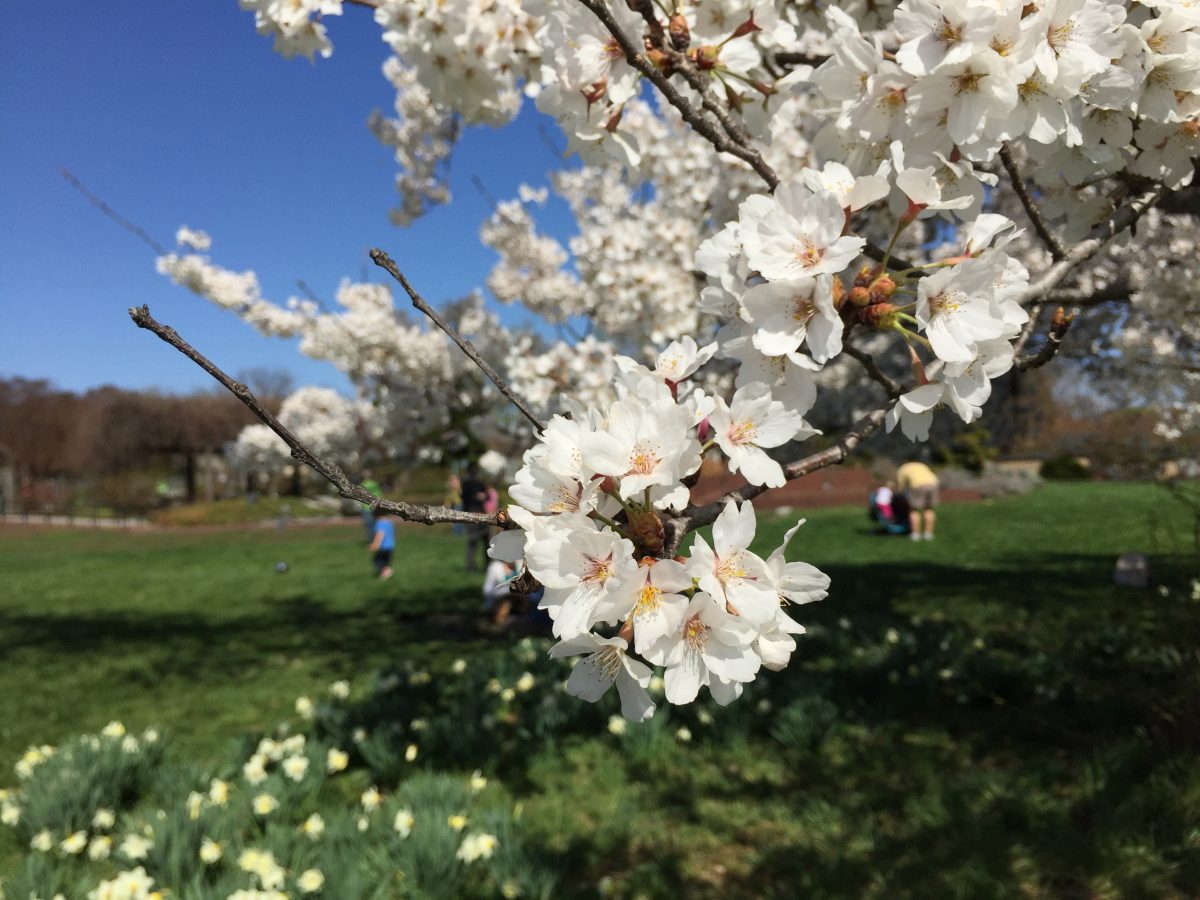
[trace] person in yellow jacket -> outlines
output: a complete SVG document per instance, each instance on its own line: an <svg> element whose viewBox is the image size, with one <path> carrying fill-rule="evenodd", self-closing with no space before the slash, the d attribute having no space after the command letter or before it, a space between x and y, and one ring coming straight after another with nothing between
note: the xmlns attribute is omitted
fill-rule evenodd
<svg viewBox="0 0 1200 900"><path fill-rule="evenodd" d="M939 479L930 467L921 461L913 459L900 466L896 473L896 481L900 490L904 492L909 502L910 512L911 540L933 540L936 521L936 507L939 501Z"/></svg>

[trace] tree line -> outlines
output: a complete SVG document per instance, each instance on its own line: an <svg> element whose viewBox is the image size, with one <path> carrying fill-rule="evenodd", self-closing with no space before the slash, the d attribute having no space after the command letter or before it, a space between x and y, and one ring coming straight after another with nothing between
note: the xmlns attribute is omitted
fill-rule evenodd
<svg viewBox="0 0 1200 900"><path fill-rule="evenodd" d="M189 501L197 498L197 459L205 453L218 452L255 418L230 394L218 390L177 393L103 386L80 392L62 389L45 379L0 378L0 467L10 467L21 483L54 478L74 480L96 479L157 468L182 475ZM251 370L240 375L269 408L276 409L292 387L290 375L274 370Z"/></svg>

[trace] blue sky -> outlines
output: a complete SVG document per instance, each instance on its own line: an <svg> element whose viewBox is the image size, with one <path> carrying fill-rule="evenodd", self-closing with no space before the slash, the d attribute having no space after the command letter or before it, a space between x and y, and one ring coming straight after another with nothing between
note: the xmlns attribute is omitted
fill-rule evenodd
<svg viewBox="0 0 1200 900"><path fill-rule="evenodd" d="M258 366L288 368L300 383L346 386L336 370L298 355L292 342L260 337L242 322L155 274L153 252L87 203L58 173L62 166L167 246L180 223L210 231L215 261L232 269L254 268L268 297L280 302L295 292L298 277L329 301L342 277L382 279L365 255L372 244L386 248L426 297L437 304L482 285L495 257L476 237L490 207L469 182L475 174L498 199L513 196L520 181L541 185L558 161L536 132L540 117L529 104L516 123L502 130L470 129L451 164L454 202L403 230L388 223L396 165L365 127L372 109L391 110L392 94L379 69L388 52L368 11L351 7L329 25L336 53L315 64L278 57L234 0L62 0L52 4L20 4L5 11L6 49L0 57L0 185L7 213L0 220L0 376L46 377L69 389L104 384L181 391L212 384L203 372L127 319L126 307L144 303L230 372ZM570 226L564 206L552 204L545 213L548 231L562 236ZM529 320L520 310L501 309L507 324Z"/></svg>

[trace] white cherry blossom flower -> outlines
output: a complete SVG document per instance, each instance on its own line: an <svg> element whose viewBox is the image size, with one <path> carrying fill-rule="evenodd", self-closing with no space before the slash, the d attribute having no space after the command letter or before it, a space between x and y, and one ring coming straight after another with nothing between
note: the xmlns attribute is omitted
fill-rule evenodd
<svg viewBox="0 0 1200 900"><path fill-rule="evenodd" d="M731 499L713 524L711 548L700 534L695 537L686 571L696 579L699 589L724 604L730 611L757 625L769 623L778 609L780 599L769 578L765 562L748 549L754 537L756 523L753 505L747 501L739 508Z"/></svg>
<svg viewBox="0 0 1200 900"><path fill-rule="evenodd" d="M742 684L752 680L762 664L752 647L756 632L743 618L726 613L711 596L700 590L693 598L686 611L683 623L677 631L662 637L656 647L656 656L665 662L665 699L674 704L685 704L694 701L701 686L708 686L715 701L725 706L740 694Z"/></svg>
<svg viewBox="0 0 1200 900"><path fill-rule="evenodd" d="M605 598L619 586L635 577L637 566L632 557L633 547L630 541L607 529L598 529L587 519L578 522L578 526L529 544L525 556L531 573L546 588L542 606L550 611L555 636L567 640L588 632L594 623L594 617ZM616 615L623 615L629 610L619 610Z"/></svg>
<svg viewBox="0 0 1200 900"><path fill-rule="evenodd" d="M655 370L664 380L675 383L681 382L691 376L712 357L718 346L713 342L701 348L691 336L684 336L683 338L670 344L656 357Z"/></svg>
<svg viewBox="0 0 1200 900"><path fill-rule="evenodd" d="M741 207L741 239L750 267L769 280L795 280L823 274L835 274L846 268L864 246L865 239L842 234L847 219L841 201L835 194L825 190L814 191L802 182L794 181L779 186L766 203L751 196Z"/></svg>
<svg viewBox="0 0 1200 900"><path fill-rule="evenodd" d="M692 578L682 563L672 559L661 559L640 567L641 579L633 584L637 590L635 605L628 615L628 619L634 630L634 643L637 652L645 656L660 637L679 628L689 600L682 592L692 587Z"/></svg>
<svg viewBox="0 0 1200 900"><path fill-rule="evenodd" d="M644 721L653 715L655 706L646 689L652 674L648 666L626 655L628 644L622 637L601 638L590 632L556 644L549 653L553 657L584 656L573 668L566 684L566 692L589 702L595 702L615 684L620 695L622 715L632 721Z"/></svg>
<svg viewBox="0 0 1200 900"><path fill-rule="evenodd" d="M787 482L779 463L769 457L765 451L794 439L801 439L817 434L816 430L806 425L800 415L772 398L770 388L759 383L737 389L728 407L720 398L709 419L714 432L713 438L727 456L731 473L740 471L751 483L777 487Z"/></svg>
<svg viewBox="0 0 1200 900"><path fill-rule="evenodd" d="M1004 331L1004 322L993 315L990 277L988 269L974 261L967 262L941 270L919 281L916 318L926 333L935 354L945 362L968 362L977 355L979 341L999 337Z"/></svg>
<svg viewBox="0 0 1200 900"><path fill-rule="evenodd" d="M920 76L964 62L981 45L986 45L995 26L995 9L986 3L967 0L960 2L934 2L930 0L904 0L896 9L894 24L902 43L896 55L897 62L909 73Z"/></svg>
<svg viewBox="0 0 1200 900"><path fill-rule="evenodd" d="M824 363L841 352L844 325L834 306L830 276L819 276L814 279L803 279L797 282L774 281L749 287L743 299L743 305L755 330L753 337L754 346L767 356L780 356L796 351L804 342L817 363Z"/></svg>
<svg viewBox="0 0 1200 900"><path fill-rule="evenodd" d="M618 492L622 498L634 497L651 487L671 487L700 466L700 446L693 433L691 417L686 410L676 405L668 395L664 402L647 404L632 395L611 405L605 429L587 434L583 440L583 458L586 465L599 474L619 478Z"/></svg>

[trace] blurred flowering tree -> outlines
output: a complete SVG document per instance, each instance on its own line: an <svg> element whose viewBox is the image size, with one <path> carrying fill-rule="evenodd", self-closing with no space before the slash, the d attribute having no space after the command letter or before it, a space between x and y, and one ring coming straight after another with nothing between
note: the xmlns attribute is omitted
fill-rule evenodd
<svg viewBox="0 0 1200 900"><path fill-rule="evenodd" d="M207 234L181 229L182 252L160 256L159 271L270 334L301 337L301 352L332 362L351 377L359 397L338 405L310 390L290 399L289 416L262 420L343 493L419 522L466 521L502 525L491 552L524 564L524 585L542 584L560 655L583 655L570 680L572 692L593 701L615 683L630 719L651 716L648 663L665 667L667 701L686 704L706 685L718 703L731 702L760 669L785 666L801 629L785 606L824 598L830 580L812 566L784 560L786 544L765 560L748 550L756 528L751 497L842 459L882 426L925 441L936 417L976 422L997 378L1049 362L1063 345L1093 377L1133 385L1164 408L1164 434L1195 427L1200 404L1194 172L1200 149L1200 6L1190 0L987 0L803 3L762 0L524 0L240 0L284 56L330 56L329 18L366 6L393 52L383 71L396 90L396 118L374 117L373 133L396 151L399 225L450 199L444 174L462 126L511 122L527 97L556 121L582 165L550 176L579 226L566 245L538 231L537 212L547 192L527 187L497 207L481 236L500 256L487 285L502 303L520 302L554 325L586 321L588 334L549 346L503 329L477 296L437 314L382 251L371 254L437 328L406 320L385 286L344 283L333 311L302 297L278 305L262 297L254 272L232 273L210 259ZM515 504L494 517L376 500L351 484L327 456L352 462L353 448L373 439L393 453L434 456L478 443L481 426L524 435L529 446L510 492ZM721 452L749 484L713 504L694 506L689 491L708 452ZM133 316L207 367L253 407L255 399L142 309ZM820 432L813 423L835 427L808 456L795 447ZM683 537L712 523L712 546L699 536L681 557ZM525 418L496 416L498 389ZM246 452L263 453L260 431L246 438Z"/></svg>

